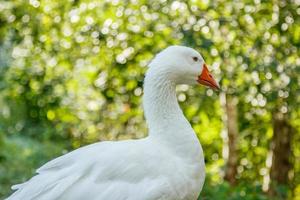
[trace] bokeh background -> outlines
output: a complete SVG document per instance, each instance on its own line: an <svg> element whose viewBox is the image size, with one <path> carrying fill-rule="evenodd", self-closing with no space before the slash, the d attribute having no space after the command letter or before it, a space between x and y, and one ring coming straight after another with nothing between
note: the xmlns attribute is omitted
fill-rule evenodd
<svg viewBox="0 0 300 200"><path fill-rule="evenodd" d="M186 116L192 124L203 146L208 174L204 188L199 199L261 200L266 199L300 199L300 89L300 0L251 0L217 1L203 0L197 1L137 0L0 0L0 199L11 193L10 186L25 180L34 174L36 168L51 159L81 146L104 140L119 140L144 137L147 132L141 101L144 74L153 55L170 45L178 44L193 47L201 52L210 68L220 82L222 90L219 94L203 87L192 88L185 85L178 87L178 98Z"/></svg>

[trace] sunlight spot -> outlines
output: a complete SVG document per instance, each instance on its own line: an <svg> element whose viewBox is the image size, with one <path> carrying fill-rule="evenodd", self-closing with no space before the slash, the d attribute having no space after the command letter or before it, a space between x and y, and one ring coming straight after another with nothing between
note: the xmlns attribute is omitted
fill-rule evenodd
<svg viewBox="0 0 300 200"><path fill-rule="evenodd" d="M281 30L286 31L288 28L288 24L287 23L283 23L281 26Z"/></svg>
<svg viewBox="0 0 300 200"><path fill-rule="evenodd" d="M184 102L186 99L186 95L184 93L180 93L178 96L178 100L181 102Z"/></svg>
<svg viewBox="0 0 300 200"><path fill-rule="evenodd" d="M208 97L209 96L212 96L213 94L213 90L211 89L207 89L206 93Z"/></svg>
<svg viewBox="0 0 300 200"><path fill-rule="evenodd" d="M86 19L86 23L90 25L94 23L94 19L91 17L87 17Z"/></svg>
<svg viewBox="0 0 300 200"><path fill-rule="evenodd" d="M280 112L283 113L287 113L288 109L287 106L283 106L280 108Z"/></svg>
<svg viewBox="0 0 300 200"><path fill-rule="evenodd" d="M202 33L205 34L209 33L209 27L208 26L204 26L201 30Z"/></svg>
<svg viewBox="0 0 300 200"><path fill-rule="evenodd" d="M141 96L142 92L142 88L139 87L134 90L134 95L137 96Z"/></svg>
<svg viewBox="0 0 300 200"><path fill-rule="evenodd" d="M36 8L40 6L40 2L37 0L30 0L29 2L32 6Z"/></svg>
<svg viewBox="0 0 300 200"><path fill-rule="evenodd" d="M30 21L30 16L26 14L26 16L25 14L22 18L22 22L27 23Z"/></svg>

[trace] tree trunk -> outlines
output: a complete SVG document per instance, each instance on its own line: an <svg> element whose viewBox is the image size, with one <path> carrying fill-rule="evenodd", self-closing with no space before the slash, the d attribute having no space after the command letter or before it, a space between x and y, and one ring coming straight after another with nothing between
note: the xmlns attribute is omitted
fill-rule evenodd
<svg viewBox="0 0 300 200"><path fill-rule="evenodd" d="M273 151L272 164L270 174L271 185L268 192L272 195L276 195L276 192L274 186L279 184L280 185L284 185L288 184L289 178L288 176L289 172L292 168L291 158L292 154L291 144L292 138L294 131L294 129L289 122L287 115L279 112L273 114L273 136L271 145L272 153Z"/></svg>
<svg viewBox="0 0 300 200"><path fill-rule="evenodd" d="M227 124L228 144L228 158L227 165L224 178L232 185L236 183L236 179L238 160L237 144L238 134L238 126L237 99L234 97L230 95L226 94L226 104L225 104L227 119Z"/></svg>

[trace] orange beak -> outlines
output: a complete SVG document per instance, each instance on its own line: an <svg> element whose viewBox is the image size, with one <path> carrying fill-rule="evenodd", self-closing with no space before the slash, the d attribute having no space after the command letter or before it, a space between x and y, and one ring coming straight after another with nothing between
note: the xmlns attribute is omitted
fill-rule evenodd
<svg viewBox="0 0 300 200"><path fill-rule="evenodd" d="M198 83L199 83L203 85L208 86L213 89L215 90L219 90L220 88L219 84L218 84L210 73L205 63L203 66L203 69L201 75L198 76L198 81L197 79Z"/></svg>

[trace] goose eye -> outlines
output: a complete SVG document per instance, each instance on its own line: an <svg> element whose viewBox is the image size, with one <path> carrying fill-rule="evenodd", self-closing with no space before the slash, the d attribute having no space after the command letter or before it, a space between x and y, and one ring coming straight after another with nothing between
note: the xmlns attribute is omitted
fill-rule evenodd
<svg viewBox="0 0 300 200"><path fill-rule="evenodd" d="M198 57L193 57L193 59L196 63L198 61Z"/></svg>

